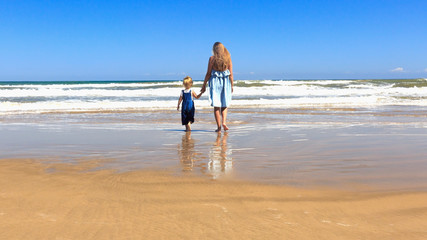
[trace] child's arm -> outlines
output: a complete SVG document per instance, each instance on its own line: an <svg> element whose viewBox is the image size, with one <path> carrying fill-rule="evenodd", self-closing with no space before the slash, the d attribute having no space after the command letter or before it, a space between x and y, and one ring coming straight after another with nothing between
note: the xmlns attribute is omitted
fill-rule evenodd
<svg viewBox="0 0 427 240"><path fill-rule="evenodd" d="M192 92L192 96L197 99L199 99L202 95L204 93L200 92L197 96L196 94L193 90Z"/></svg>
<svg viewBox="0 0 427 240"><path fill-rule="evenodd" d="M179 112L180 105L182 101L182 97L181 95L178 101L177 109Z"/></svg>

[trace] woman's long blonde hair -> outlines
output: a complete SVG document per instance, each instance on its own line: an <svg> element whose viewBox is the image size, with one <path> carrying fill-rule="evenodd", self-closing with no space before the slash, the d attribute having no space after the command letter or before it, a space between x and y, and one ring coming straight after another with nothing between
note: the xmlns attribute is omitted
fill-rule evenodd
<svg viewBox="0 0 427 240"><path fill-rule="evenodd" d="M213 54L213 69L220 71L224 71L229 68L231 60L230 54L223 44L220 42L216 42L213 46L213 50L212 48Z"/></svg>

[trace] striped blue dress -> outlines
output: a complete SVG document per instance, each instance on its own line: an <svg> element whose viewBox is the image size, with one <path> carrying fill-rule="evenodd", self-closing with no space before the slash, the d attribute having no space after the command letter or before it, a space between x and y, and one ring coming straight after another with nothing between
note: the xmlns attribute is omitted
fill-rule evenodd
<svg viewBox="0 0 427 240"><path fill-rule="evenodd" d="M212 107L228 107L230 104L232 98L231 83L229 78L230 72L228 69L224 71L217 71L212 69L211 76L209 80L209 99Z"/></svg>

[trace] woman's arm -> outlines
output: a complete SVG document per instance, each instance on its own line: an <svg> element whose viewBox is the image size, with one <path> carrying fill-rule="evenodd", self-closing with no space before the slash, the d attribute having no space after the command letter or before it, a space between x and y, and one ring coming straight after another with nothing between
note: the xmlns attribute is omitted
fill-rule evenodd
<svg viewBox="0 0 427 240"><path fill-rule="evenodd" d="M212 59L213 61L213 57L212 55L209 59L207 73L206 73L203 85L201 89L201 91L203 94L206 90L206 85L211 75L212 67L213 63Z"/></svg>
<svg viewBox="0 0 427 240"><path fill-rule="evenodd" d="M230 59L229 69L230 73L229 78L231 85L231 89L233 93L234 88L233 90L234 86L233 74L233 70L231 58Z"/></svg>

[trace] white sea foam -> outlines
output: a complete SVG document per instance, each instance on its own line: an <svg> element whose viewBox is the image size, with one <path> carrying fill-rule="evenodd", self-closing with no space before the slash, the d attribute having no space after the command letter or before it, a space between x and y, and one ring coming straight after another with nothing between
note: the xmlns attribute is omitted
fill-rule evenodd
<svg viewBox="0 0 427 240"><path fill-rule="evenodd" d="M31 113L58 111L90 111L121 110L168 109L175 109L182 86L178 80L174 82L145 82L129 83L123 82L101 83L75 83L69 82L65 84L56 83L52 84L44 83L0 84L0 114ZM261 107L265 108L290 107L370 107L392 105L427 106L427 87L421 84L410 87L396 87L397 81L389 82L346 80L332 80L282 81L264 80L256 81L242 80L236 82L233 95L232 106L243 108ZM207 92L200 100L196 100L196 107L201 108L208 108ZM192 90L199 91L197 87ZM402 82L411 84L414 82Z"/></svg>
<svg viewBox="0 0 427 240"><path fill-rule="evenodd" d="M413 88L394 88L390 86L374 87L376 86L354 86L350 85L345 88L327 88L317 85L283 83L271 86L253 87L235 87L234 96L287 96L291 97L318 96L322 96L326 97L333 96L362 96L366 95L387 96L412 96L427 97L427 89ZM171 97L179 95L180 85L174 87L146 88L142 89L138 88L133 89L128 85L126 90L118 89L92 88L87 86L83 89L75 87L54 87L22 88L0 89L0 95L2 98L37 97L95 97L99 96L108 97L144 97L148 96L161 97ZM195 88L195 91L200 90Z"/></svg>

